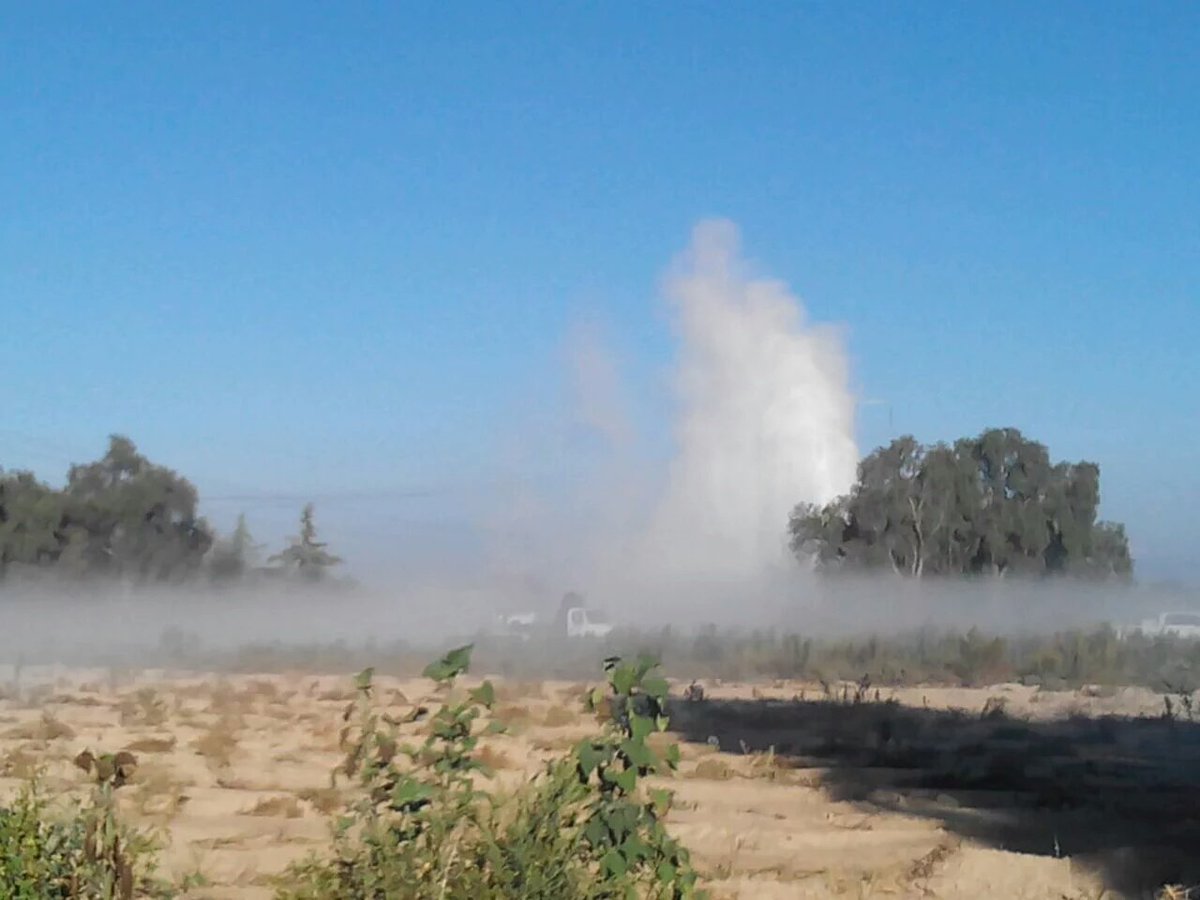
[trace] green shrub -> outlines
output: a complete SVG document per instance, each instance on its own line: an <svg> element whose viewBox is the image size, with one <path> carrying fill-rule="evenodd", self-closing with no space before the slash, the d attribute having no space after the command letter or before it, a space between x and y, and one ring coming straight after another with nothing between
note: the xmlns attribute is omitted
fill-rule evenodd
<svg viewBox="0 0 1200 900"><path fill-rule="evenodd" d="M645 743L650 733L667 727L663 706L667 686L649 661L625 666L616 658L605 661L610 689L594 692L592 702L611 711L601 734L549 764L541 774L508 796L478 787L490 774L475 753L482 733L504 730L495 720L484 728L480 721L496 702L490 681L462 696L454 690L455 679L468 669L472 647L452 651L425 671L449 696L436 713L419 706L400 720L376 712L371 669L356 679L357 697L347 706L341 744L347 756L335 775L354 780L358 794L334 825L332 854L311 857L289 868L277 883L279 900L517 900L615 900L634 897L685 898L695 897L695 878L685 850L668 836L661 821L671 802L667 792L644 792L637 780L643 775L673 767L679 749L660 760ZM424 727L424 740L413 741L412 731Z"/></svg>
<svg viewBox="0 0 1200 900"><path fill-rule="evenodd" d="M8 808L0 808L0 897L4 900L132 900L136 897L168 897L171 891L153 876L157 847L148 836L123 825L116 816L112 793L124 785L137 761L128 753L96 757L86 751L78 756L75 763L94 777L90 800L68 817L57 817L33 779Z"/></svg>

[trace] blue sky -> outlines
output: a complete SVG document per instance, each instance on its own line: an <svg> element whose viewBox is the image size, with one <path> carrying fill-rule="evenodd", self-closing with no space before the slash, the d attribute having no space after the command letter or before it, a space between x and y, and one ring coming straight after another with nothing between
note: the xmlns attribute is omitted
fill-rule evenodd
<svg viewBox="0 0 1200 900"><path fill-rule="evenodd" d="M553 401L564 334L581 315L602 320L652 433L666 417L660 382L673 348L655 285L699 218L725 215L741 226L747 254L803 296L814 319L844 323L858 389L891 404L892 430L937 440L1009 423L1046 442L1056 457L1096 459L1103 466L1104 514L1128 522L1146 574L1190 575L1200 490L1197 344L1200 331L1200 6L1185 3L763 4L315 4L2 4L0 9L0 345L5 361L0 463L59 478L68 460L97 456L109 431L128 432L150 456L183 470L211 497L313 493L343 504L342 529L351 540L347 495L387 491L393 502L366 504L398 543L457 539L473 492L505 472L505 436L529 409ZM214 500L209 510L223 522L241 505L272 534L290 501ZM858 440L865 450L890 437L887 407L864 407ZM438 490L438 497L399 497L412 488Z"/></svg>

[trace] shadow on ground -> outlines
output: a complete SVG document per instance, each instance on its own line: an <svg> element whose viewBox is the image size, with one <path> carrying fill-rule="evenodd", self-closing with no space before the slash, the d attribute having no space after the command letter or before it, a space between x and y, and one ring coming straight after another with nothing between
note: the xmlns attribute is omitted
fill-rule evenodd
<svg viewBox="0 0 1200 900"><path fill-rule="evenodd" d="M1163 718L1077 717L1055 721L1030 721L1006 716L999 707L973 712L909 708L890 702L706 699L672 704L672 730L688 741L712 744L714 737L727 752L761 752L773 747L778 765L819 770L822 787L835 799L857 803L865 808L936 820L945 830L993 847L1026 853L1065 856L1098 873L1110 889L1128 897L1150 896L1164 884L1200 884L1200 723Z"/></svg>

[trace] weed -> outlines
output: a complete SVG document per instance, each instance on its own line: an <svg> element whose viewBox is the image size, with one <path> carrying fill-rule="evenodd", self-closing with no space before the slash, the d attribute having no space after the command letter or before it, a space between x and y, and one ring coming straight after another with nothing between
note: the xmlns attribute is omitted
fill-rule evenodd
<svg viewBox="0 0 1200 900"><path fill-rule="evenodd" d="M395 897L417 900L497 900L518 896L532 900L616 900L627 897L683 898L695 896L695 878L685 850L668 836L661 821L671 803L667 791L642 791L639 777L673 768L679 757L675 745L661 759L646 743L651 733L665 730L665 683L647 660L631 666L607 659L608 689L591 693L590 707L607 715L604 731L550 762L540 774L507 797L478 787L497 757L478 745L483 733L504 731L498 716L482 726L497 697L489 681L464 694L452 688L457 677L468 670L471 646L456 649L425 670L447 699L435 713L419 705L399 719L376 711L371 669L356 678L356 697L344 710L341 743L345 757L334 778L349 778L358 790L334 826L332 858L311 857L290 867L276 883L282 900ZM425 735L419 743L410 740L414 730Z"/></svg>

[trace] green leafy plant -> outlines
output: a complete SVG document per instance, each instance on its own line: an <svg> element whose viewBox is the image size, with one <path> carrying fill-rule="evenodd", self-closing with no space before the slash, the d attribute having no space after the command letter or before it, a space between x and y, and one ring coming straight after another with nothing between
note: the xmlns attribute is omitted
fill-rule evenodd
<svg viewBox="0 0 1200 900"><path fill-rule="evenodd" d="M154 877L156 844L149 836L123 825L116 815L113 793L126 784L136 765L136 758L126 752L96 756L85 750L74 762L94 778L90 799L70 816L57 816L41 791L36 776L22 790L10 806L0 809L0 894L6 900L131 900L135 897L171 897L170 887Z"/></svg>
<svg viewBox="0 0 1200 900"><path fill-rule="evenodd" d="M398 719L376 709L373 670L367 669L356 678L356 697L346 706L341 741L345 756L334 777L352 780L356 794L334 824L332 856L308 858L288 869L277 883L280 900L456 900L503 900L623 900L636 897L687 899L696 896L694 875L686 851L668 835L662 821L671 803L668 791L644 790L640 777L673 768L679 757L675 746L661 759L646 742L650 734L666 729L666 684L648 659L631 666L607 659L608 687L592 694L593 707L611 710L602 734L549 763L543 772L508 795L479 786L491 775L478 756L480 737L504 731L494 719L485 723L497 697L490 681L464 693L455 682L469 668L472 646L455 649L424 670L447 698L435 712L419 704Z"/></svg>
<svg viewBox="0 0 1200 900"><path fill-rule="evenodd" d="M647 743L651 734L665 731L669 722L666 713L667 682L657 672L657 663L645 656L632 665L612 656L604 661L609 689L597 688L588 699L591 707L611 719L601 737L583 741L574 752L580 782L593 788L583 832L588 847L599 860L601 876L612 879L647 880L650 896L680 898L695 896L696 877L687 850L668 834L663 821L671 805L671 793L664 789L641 790L640 780L646 776L674 771L679 761L678 745L671 744L662 756Z"/></svg>

